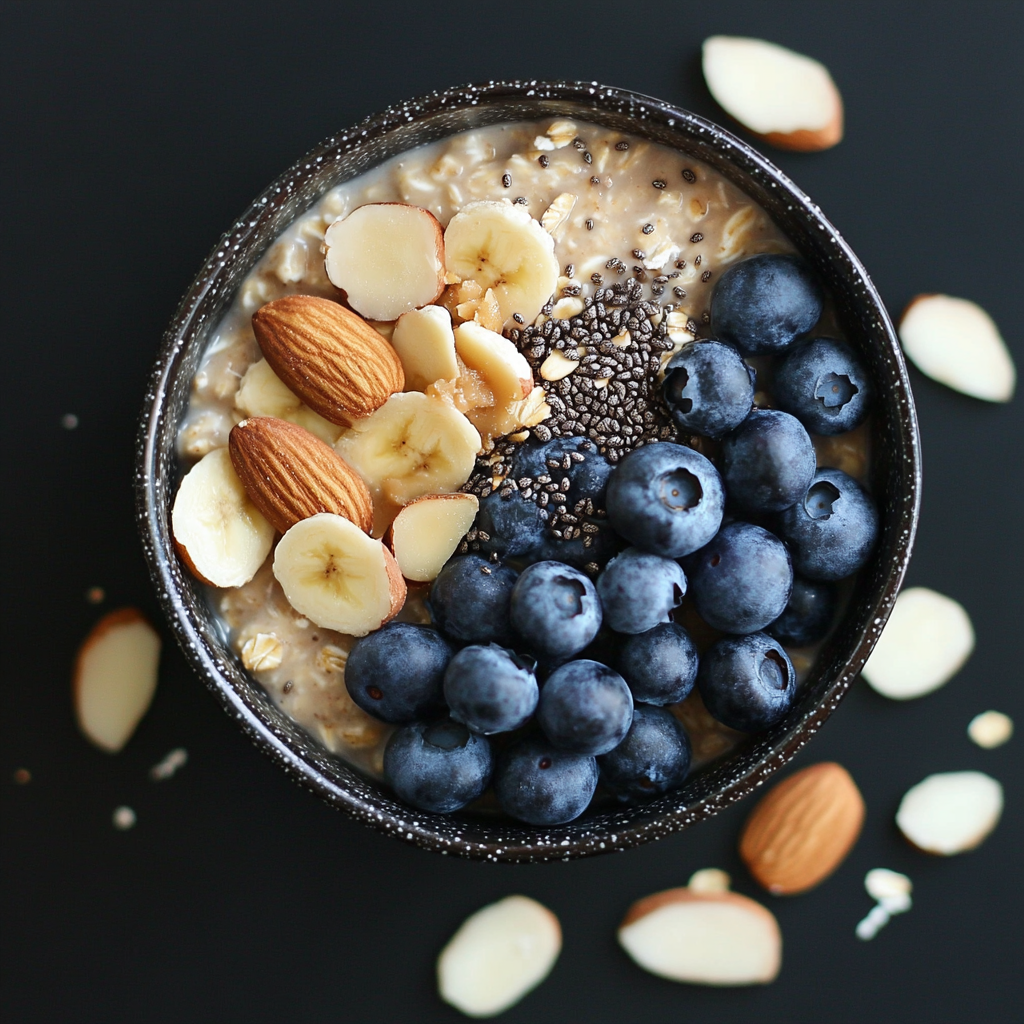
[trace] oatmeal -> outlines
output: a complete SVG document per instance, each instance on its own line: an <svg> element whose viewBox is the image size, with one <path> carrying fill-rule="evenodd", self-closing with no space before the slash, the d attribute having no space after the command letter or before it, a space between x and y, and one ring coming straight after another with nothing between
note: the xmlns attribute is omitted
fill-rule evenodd
<svg viewBox="0 0 1024 1024"><path fill-rule="evenodd" d="M672 356L709 329L711 292L726 269L753 254L789 254L794 249L762 209L716 172L674 150L596 126L559 120L476 129L405 153L331 191L286 229L242 284L235 302L214 331L198 372L179 438L179 455L187 464L228 446L233 427L250 417L272 416L298 426L342 456L365 479L373 506L372 538L384 537L400 509L438 491L462 490L482 508L458 550L494 564L499 560L483 507L490 496L532 502L553 539L578 545L572 563L594 577L613 550L604 508L573 494L568 472L592 453L614 466L624 455L653 441L681 441L709 455L718 443L680 429L659 395ZM505 222L538 250L534 264L502 278L474 259L471 236L439 271L437 305L422 305L434 291L430 273L416 283L424 298L398 322L373 322L378 332L403 357L405 394L386 395L349 424L314 409L264 359L253 328L253 313L288 296L339 299L324 259L352 211L395 202L433 215L415 226L429 247L432 217L442 230L475 210ZM285 597L272 553L262 549L263 566L243 585L210 591L214 607L227 626L239 657L281 709L335 753L375 776L382 772L384 745L394 728L358 707L345 687L345 665L356 638L316 624ZM436 473L423 483L405 466L385 466L366 425L406 438L426 433L447 430L461 460L438 487ZM743 735L711 718L695 693L675 710L693 736L696 765L732 750ZM815 439L820 462L864 479L867 432ZM513 469L525 441L547 442L566 438L562 462L523 476ZM403 582L401 621L429 624L424 586ZM450 332L454 324L454 348L412 354L433 331ZM458 437L436 419L442 407L469 418ZM334 260L335 272L366 278L367 268ZM505 338L501 353L478 333ZM389 294L376 309L400 312ZM554 262L551 279L543 276L547 253ZM771 405L770 396L759 391L753 404Z"/></svg>

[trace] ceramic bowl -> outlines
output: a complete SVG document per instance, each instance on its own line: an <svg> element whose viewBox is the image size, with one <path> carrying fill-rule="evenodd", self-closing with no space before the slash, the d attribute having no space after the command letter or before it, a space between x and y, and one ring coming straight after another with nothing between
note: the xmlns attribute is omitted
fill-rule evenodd
<svg viewBox="0 0 1024 1024"><path fill-rule="evenodd" d="M316 147L270 186L213 248L167 328L149 385L138 444L136 492L143 543L163 610L190 663L251 740L294 778L355 819L396 838L444 854L501 861L572 859L632 847L693 825L751 793L807 744L838 704L862 667L891 609L911 551L919 509L920 453L916 417L906 369L889 317L862 264L816 205L768 160L722 127L656 99L591 83L523 81L454 88L392 107ZM876 386L871 486L882 515L878 547L857 580L842 619L823 648L790 713L772 729L757 736L732 756L695 773L682 787L642 806L592 811L567 825L538 829L495 816L424 814L396 800L387 788L332 755L276 707L232 652L203 592L174 553L169 514L181 473L175 452L176 433L186 411L191 382L210 333L231 302L243 280L282 229L329 190L403 151L471 128L561 115L644 137L707 163L765 208L817 272L832 296L844 333L865 360Z"/></svg>

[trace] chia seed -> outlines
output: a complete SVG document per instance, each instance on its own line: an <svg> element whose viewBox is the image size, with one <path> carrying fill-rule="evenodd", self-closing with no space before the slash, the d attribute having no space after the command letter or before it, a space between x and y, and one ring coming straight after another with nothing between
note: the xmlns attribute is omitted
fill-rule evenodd
<svg viewBox="0 0 1024 1024"><path fill-rule="evenodd" d="M694 266L700 266L702 261L702 257L699 253L694 260Z"/></svg>
<svg viewBox="0 0 1024 1024"><path fill-rule="evenodd" d="M538 158L539 165L543 168L547 168L549 165L549 159L546 154L541 154Z"/></svg>
<svg viewBox="0 0 1024 1024"><path fill-rule="evenodd" d="M653 187L660 190L667 188L667 183L663 180L659 179L655 179L652 183Z"/></svg>
<svg viewBox="0 0 1024 1024"><path fill-rule="evenodd" d="M688 169L683 169L681 173L683 178L689 183L694 183L696 180L696 175L692 170Z"/></svg>
<svg viewBox="0 0 1024 1024"><path fill-rule="evenodd" d="M598 185L601 183L601 179L597 176L592 176L590 179L590 183L593 185Z"/></svg>
<svg viewBox="0 0 1024 1024"><path fill-rule="evenodd" d="M707 270L702 273L701 277L701 281L706 283L710 279L712 275L711 270Z"/></svg>
<svg viewBox="0 0 1024 1024"><path fill-rule="evenodd" d="M615 149L618 151L625 151L629 149L629 143L625 141L620 141L615 144Z"/></svg>
<svg viewBox="0 0 1024 1024"><path fill-rule="evenodd" d="M518 196L520 197L515 198L514 203L521 205L528 205L528 202L526 198L522 196Z"/></svg>
<svg viewBox="0 0 1024 1024"><path fill-rule="evenodd" d="M502 176L502 184L504 188L510 188L512 184L512 177L509 172L505 172Z"/></svg>
<svg viewBox="0 0 1024 1024"><path fill-rule="evenodd" d="M585 222L585 226L588 231L593 229L594 225L594 221L591 219L587 219Z"/></svg>
<svg viewBox="0 0 1024 1024"><path fill-rule="evenodd" d="M592 155L589 151L583 152L583 159L587 164L591 164L593 159Z"/></svg>
<svg viewBox="0 0 1024 1024"><path fill-rule="evenodd" d="M654 225L649 223L645 223L642 228L642 234L647 235L653 233L654 229Z"/></svg>

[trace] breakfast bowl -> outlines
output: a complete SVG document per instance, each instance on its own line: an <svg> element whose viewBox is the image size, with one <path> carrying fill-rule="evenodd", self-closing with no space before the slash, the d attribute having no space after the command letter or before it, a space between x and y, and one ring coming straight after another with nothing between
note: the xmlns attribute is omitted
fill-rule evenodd
<svg viewBox="0 0 1024 1024"><path fill-rule="evenodd" d="M140 531L162 609L190 664L254 743L295 779L355 819L393 837L442 854L507 862L566 860L629 848L680 830L709 817L755 790L807 743L836 708L871 652L898 592L911 551L919 512L921 464L916 418L906 369L887 311L861 263L813 202L763 156L717 125L651 97L589 83L527 82L495 83L451 89L392 107L318 146L269 186L218 242L188 290L165 335L148 387L138 441L136 492ZM782 719L695 771L679 786L648 802L627 806L598 800L580 817L565 824L539 827L516 822L486 807L442 815L414 809L365 769L335 754L285 712L243 665L205 587L189 571L175 545L170 514L182 473L177 438L188 411L193 382L213 334L249 274L286 228L333 189L397 156L468 130L552 118L562 119L654 142L713 170L762 209L817 276L830 300L830 317L866 367L876 399L867 429L871 457L866 481L879 510L879 534L871 556L844 590L839 621L809 663L794 704Z"/></svg>

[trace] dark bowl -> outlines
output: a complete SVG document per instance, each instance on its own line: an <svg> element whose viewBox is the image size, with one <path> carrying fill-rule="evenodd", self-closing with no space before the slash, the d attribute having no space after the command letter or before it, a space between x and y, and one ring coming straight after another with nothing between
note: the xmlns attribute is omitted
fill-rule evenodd
<svg viewBox="0 0 1024 1024"><path fill-rule="evenodd" d="M867 658L892 607L909 559L919 511L921 468L917 422L906 369L890 319L863 266L815 204L763 156L717 125L654 98L595 84L528 81L456 88L395 106L322 143L268 187L213 249L168 326L150 382L138 444L136 491L141 534L162 607L190 663L250 738L298 781L350 816L396 838L443 854L510 862L570 859L636 846L695 824L751 793L800 750L833 712ZM475 815L442 816L416 811L331 754L276 707L231 651L201 588L174 553L169 513L180 475L175 450L176 433L186 410L192 379L211 330L231 302L242 281L281 230L331 188L410 148L468 129L498 123L563 115L641 136L708 163L766 209L818 273L830 291L842 329L867 362L876 386L871 485L881 511L881 539L869 564L860 572L842 620L823 648L794 708L782 721L731 757L695 774L683 786L644 806L592 812L569 824L542 830Z"/></svg>

